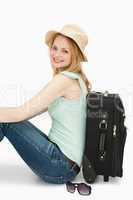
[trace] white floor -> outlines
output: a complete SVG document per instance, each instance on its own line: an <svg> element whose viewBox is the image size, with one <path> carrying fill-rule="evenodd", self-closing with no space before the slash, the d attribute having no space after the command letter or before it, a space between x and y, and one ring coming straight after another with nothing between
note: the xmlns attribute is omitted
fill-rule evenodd
<svg viewBox="0 0 133 200"><path fill-rule="evenodd" d="M92 188L92 193L89 197L87 196L83 196L79 195L77 191L73 194L67 192L65 183L61 185L51 184L45 183L37 177L25 163L18 154L14 148L9 142L6 136L0 144L0 192L1 198L19 200L27 198L38 199L45 199L46 195L50 200L51 198L55 199L55 197L59 199L75 199L75 195L77 198L104 199L111 199L121 197L119 198L124 200L128 195L132 196L132 192L131 183L133 174L132 171L132 164L129 159L129 155L125 157L124 162L125 162L124 166L124 174L123 178L110 178L110 182L107 183L103 182L103 177L100 175L95 183L91 184ZM73 182L85 182L81 171ZM125 152L126 156L130 152L127 152L128 148L126 148Z"/></svg>

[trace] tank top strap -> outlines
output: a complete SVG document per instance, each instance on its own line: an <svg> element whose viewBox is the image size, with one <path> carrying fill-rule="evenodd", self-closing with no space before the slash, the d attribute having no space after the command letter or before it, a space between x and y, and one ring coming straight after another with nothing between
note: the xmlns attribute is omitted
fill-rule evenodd
<svg viewBox="0 0 133 200"><path fill-rule="evenodd" d="M81 101L83 101L81 100L86 99L86 97L87 91L86 86L84 82L78 73L74 72L66 71L61 71L63 72L59 72L73 79L78 79L79 81L80 86L81 90L80 102Z"/></svg>

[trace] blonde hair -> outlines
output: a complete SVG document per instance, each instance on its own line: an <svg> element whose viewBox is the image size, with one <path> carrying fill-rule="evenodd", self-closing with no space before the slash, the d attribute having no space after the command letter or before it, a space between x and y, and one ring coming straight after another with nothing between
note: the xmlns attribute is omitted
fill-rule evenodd
<svg viewBox="0 0 133 200"><path fill-rule="evenodd" d="M77 44L72 39L67 37L67 36L64 36L68 38L70 45L71 55L72 59L71 60L71 64L69 66L58 68L54 68L53 66L53 76L57 74L62 71L66 70L71 72L75 72L80 74L86 85L88 92L91 91L92 87L92 84L91 83L87 78L85 74L82 69L82 63L80 62L83 62L83 55ZM51 48L55 38L59 35L63 35L60 33L56 33L58 34L55 34L51 41L49 43L49 48Z"/></svg>

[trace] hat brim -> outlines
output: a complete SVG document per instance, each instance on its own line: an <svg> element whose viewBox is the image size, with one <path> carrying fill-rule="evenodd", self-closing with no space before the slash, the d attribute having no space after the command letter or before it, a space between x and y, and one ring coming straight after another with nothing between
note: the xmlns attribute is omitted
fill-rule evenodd
<svg viewBox="0 0 133 200"><path fill-rule="evenodd" d="M48 31L45 36L45 44L48 46L50 46L51 41L53 41L53 36L54 38L55 34L59 33L65 36L70 38L75 42L73 39L73 38L70 37L59 31L53 30L52 31ZM76 43L79 48L80 49L83 56L83 60L84 62L88 62L88 60L86 56L82 51L78 45L77 43Z"/></svg>

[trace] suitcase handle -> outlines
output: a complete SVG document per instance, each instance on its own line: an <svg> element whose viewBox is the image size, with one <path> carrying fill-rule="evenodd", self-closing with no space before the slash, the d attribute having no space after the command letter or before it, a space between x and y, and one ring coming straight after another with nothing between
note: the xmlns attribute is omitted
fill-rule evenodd
<svg viewBox="0 0 133 200"><path fill-rule="evenodd" d="M100 134L99 147L99 159L100 161L104 161L105 159L106 154L105 147L105 143L107 128L107 123L105 119L101 121L99 125Z"/></svg>
<svg viewBox="0 0 133 200"><path fill-rule="evenodd" d="M99 149L99 157L100 161L104 161L105 159L106 154L105 147L105 142L106 134L105 133L101 133L100 136Z"/></svg>

